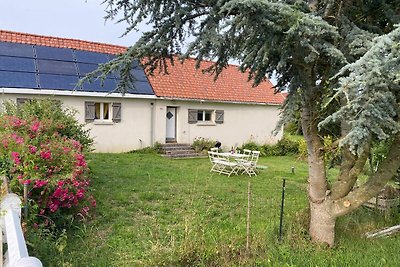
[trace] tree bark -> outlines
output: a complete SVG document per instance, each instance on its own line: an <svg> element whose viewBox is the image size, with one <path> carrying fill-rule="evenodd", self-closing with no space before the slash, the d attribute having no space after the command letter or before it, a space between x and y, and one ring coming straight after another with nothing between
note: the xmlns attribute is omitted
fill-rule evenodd
<svg viewBox="0 0 400 267"><path fill-rule="evenodd" d="M335 227L336 217L332 215L330 206L331 206L329 201L326 201L322 203L316 203L310 202L310 229L309 229L312 240L314 242L328 245L330 247L334 247L335 235Z"/></svg>
<svg viewBox="0 0 400 267"><path fill-rule="evenodd" d="M301 118L303 133L307 144L309 173L308 182L308 191L310 211L310 221L309 230L312 241L318 243L324 243L331 247L334 247L334 231L336 218L331 215L330 202L326 201L328 185L326 177L326 170L324 158L324 149L322 141L318 134L318 130L317 126L318 120L317 112L314 105L312 108L309 104L314 102L310 99L305 99L302 109Z"/></svg>

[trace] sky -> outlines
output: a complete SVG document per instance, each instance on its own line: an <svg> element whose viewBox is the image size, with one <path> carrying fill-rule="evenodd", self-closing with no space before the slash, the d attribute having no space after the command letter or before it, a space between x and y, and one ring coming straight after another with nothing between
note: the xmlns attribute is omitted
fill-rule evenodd
<svg viewBox="0 0 400 267"><path fill-rule="evenodd" d="M101 4L102 0L0 0L0 29L5 30L51 36L77 39L96 42L127 46L131 45L139 39L141 33L133 32L124 37L120 38L124 31L127 25L113 21L104 21L106 5Z"/></svg>
<svg viewBox="0 0 400 267"><path fill-rule="evenodd" d="M102 4L103 0L0 0L0 30L6 30L27 33L57 37L77 39L116 45L129 46L133 44L139 39L141 32L130 32L127 36L120 37L125 31L127 24L123 22L119 23L115 21L105 21L106 11L105 13L106 5ZM148 30L150 27L146 25L141 25L142 30ZM270 80L276 85L275 77ZM232 61L233 65L238 62Z"/></svg>

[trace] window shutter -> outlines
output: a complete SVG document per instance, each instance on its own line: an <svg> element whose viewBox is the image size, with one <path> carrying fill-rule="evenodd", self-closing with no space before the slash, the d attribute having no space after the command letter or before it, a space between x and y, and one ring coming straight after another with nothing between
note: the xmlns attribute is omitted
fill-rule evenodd
<svg viewBox="0 0 400 267"><path fill-rule="evenodd" d="M191 124L197 123L197 112L198 112L197 110L189 109L188 112L188 123Z"/></svg>
<svg viewBox="0 0 400 267"><path fill-rule="evenodd" d="M112 121L115 122L120 122L121 120L121 103L113 103L112 106L113 111L112 116Z"/></svg>
<svg viewBox="0 0 400 267"><path fill-rule="evenodd" d="M224 121L224 110L216 110L215 113L216 117L215 119L215 123L222 124Z"/></svg>
<svg viewBox="0 0 400 267"><path fill-rule="evenodd" d="M85 121L87 122L91 122L95 120L95 103L93 102L85 102Z"/></svg>

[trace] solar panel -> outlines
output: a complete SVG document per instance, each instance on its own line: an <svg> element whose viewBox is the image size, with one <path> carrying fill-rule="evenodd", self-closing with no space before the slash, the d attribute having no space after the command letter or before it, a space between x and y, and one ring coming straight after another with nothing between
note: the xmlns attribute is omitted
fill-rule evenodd
<svg viewBox="0 0 400 267"><path fill-rule="evenodd" d="M4 42L0 42L0 55L12 56L27 57L33 58L34 56L33 50L33 46L31 45L14 43Z"/></svg>
<svg viewBox="0 0 400 267"><path fill-rule="evenodd" d="M76 76L78 75L76 67L74 62L57 61L51 60L44 60L38 59L37 61L38 69L39 73L56 74L72 75Z"/></svg>
<svg viewBox="0 0 400 267"><path fill-rule="evenodd" d="M131 74L136 80L141 81L147 82L147 78L142 68L138 67L136 68L131 70L130 72Z"/></svg>
<svg viewBox="0 0 400 267"><path fill-rule="evenodd" d="M83 76L97 69L98 68L98 64L93 64L81 63L77 63L79 71L80 76ZM106 76L108 77L106 78L115 78L114 75L110 74Z"/></svg>
<svg viewBox="0 0 400 267"><path fill-rule="evenodd" d="M12 71L29 72L35 72L35 66L34 59L32 58L14 57L0 56L0 70Z"/></svg>
<svg viewBox="0 0 400 267"><path fill-rule="evenodd" d="M66 90L75 90L80 89L75 86L77 85L78 80L78 76L57 75L51 74L39 74L39 77L40 87L45 89Z"/></svg>
<svg viewBox="0 0 400 267"><path fill-rule="evenodd" d="M0 71L0 87L22 88L38 88L37 82L36 79L36 74L34 73L22 72Z"/></svg>
<svg viewBox="0 0 400 267"><path fill-rule="evenodd" d="M127 91L129 93L135 94L139 94L154 95L154 92L149 82L148 82L137 81L133 83L134 88L128 88Z"/></svg>
<svg viewBox="0 0 400 267"><path fill-rule="evenodd" d="M41 46L35 46L37 58L42 59L62 60L63 61L74 61L73 55L71 49L63 48L58 48Z"/></svg>
<svg viewBox="0 0 400 267"><path fill-rule="evenodd" d="M95 80L90 83L89 82L85 82L82 86L84 91L103 92L111 92L116 89L117 85L117 83L115 79L105 79L104 82L103 86L102 83L100 80Z"/></svg>
<svg viewBox="0 0 400 267"><path fill-rule="evenodd" d="M76 59L78 62L87 63L96 63L94 64L104 63L109 61L107 54L92 52L77 50L74 51Z"/></svg>

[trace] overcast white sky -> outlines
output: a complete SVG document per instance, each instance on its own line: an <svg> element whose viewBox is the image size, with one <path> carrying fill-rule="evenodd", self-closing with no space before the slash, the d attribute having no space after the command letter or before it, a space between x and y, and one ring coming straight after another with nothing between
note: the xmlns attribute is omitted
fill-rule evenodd
<svg viewBox="0 0 400 267"><path fill-rule="evenodd" d="M104 20L106 6L101 4L102 0L0 0L0 29L28 33L45 35L77 39L112 44L127 46L133 44L139 37L140 33L132 33L127 36L120 38L126 28L126 24L118 23Z"/></svg>

